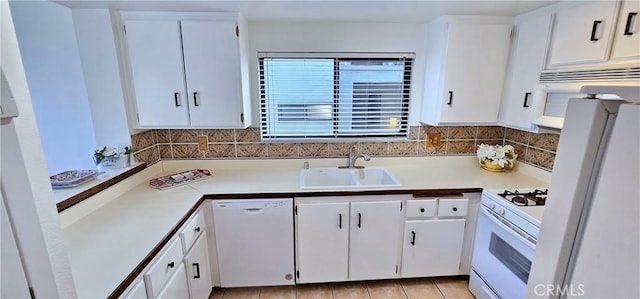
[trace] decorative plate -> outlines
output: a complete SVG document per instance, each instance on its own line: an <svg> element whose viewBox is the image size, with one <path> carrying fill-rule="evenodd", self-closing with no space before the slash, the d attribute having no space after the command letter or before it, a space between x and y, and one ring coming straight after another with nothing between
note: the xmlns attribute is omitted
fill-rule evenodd
<svg viewBox="0 0 640 299"><path fill-rule="evenodd" d="M50 176L50 181L53 188L69 188L74 187L87 182L95 178L100 172L95 170L71 170L63 172Z"/></svg>
<svg viewBox="0 0 640 299"><path fill-rule="evenodd" d="M205 179L212 175L210 171L206 169L193 169L190 170L154 178L149 181L149 185L153 188L164 190L182 185Z"/></svg>

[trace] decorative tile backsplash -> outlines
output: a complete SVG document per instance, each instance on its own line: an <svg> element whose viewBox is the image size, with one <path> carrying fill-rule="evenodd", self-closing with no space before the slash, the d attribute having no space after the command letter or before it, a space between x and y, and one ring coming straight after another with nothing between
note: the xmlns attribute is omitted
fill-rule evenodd
<svg viewBox="0 0 640 299"><path fill-rule="evenodd" d="M263 158L296 158L343 157L347 156L351 147L355 147L357 153L364 153L374 156L418 156L441 155L474 155L479 144L510 144L514 146L519 160L548 170L552 170L559 136L554 134L537 134L496 126L424 126L411 126L408 140L368 141L357 142L351 141L327 141L291 142L261 141L259 128L235 129L165 129L149 130L132 136L132 143L136 151L136 159L152 164L162 159L240 159ZM441 143L439 147L426 147L426 133L441 133ZM197 136L207 136L208 149L204 151L199 150Z"/></svg>

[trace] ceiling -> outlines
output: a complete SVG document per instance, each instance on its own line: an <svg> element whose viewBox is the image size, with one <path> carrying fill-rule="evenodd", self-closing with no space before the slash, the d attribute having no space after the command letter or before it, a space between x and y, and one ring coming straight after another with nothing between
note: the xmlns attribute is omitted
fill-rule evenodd
<svg viewBox="0 0 640 299"><path fill-rule="evenodd" d="M447 14L456 15L482 15L513 16L558 2L559 1L541 1L503 0L485 1L481 0L469 1L440 1L424 0L406 1L402 0L390 1L338 1L334 0L324 1L305 0L287 1L278 0L238 1L203 0L199 1L160 1L142 0L110 1L78 0L65 0L55 2L73 8L108 8L124 10L183 11L224 11L241 12L249 21L304 21L321 22L325 21L340 22L382 22L405 23L426 23L439 16Z"/></svg>

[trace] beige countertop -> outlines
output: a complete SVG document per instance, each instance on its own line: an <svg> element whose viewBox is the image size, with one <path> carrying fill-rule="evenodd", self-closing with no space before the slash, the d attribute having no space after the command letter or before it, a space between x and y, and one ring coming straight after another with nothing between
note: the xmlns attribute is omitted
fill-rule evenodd
<svg viewBox="0 0 640 299"><path fill-rule="evenodd" d="M311 167L333 167L344 164L345 159L284 159L280 160L173 160L159 162L59 214L65 237L65 242L79 298L103 298L109 295L177 224L184 215L206 194L296 193L317 192L323 190L300 190L299 185L299 174L304 162L308 161ZM402 186L387 189L411 190L418 189L442 189L547 187L550 179L550 173L528 165L520 165L514 172L496 173L481 170L474 156L440 156L434 157L388 158L374 158L368 162L358 161L359 165L385 167L400 182ZM149 178L196 168L204 168L213 171L213 176L204 180L166 190L151 189L148 185ZM355 191L376 189L334 189L330 191Z"/></svg>

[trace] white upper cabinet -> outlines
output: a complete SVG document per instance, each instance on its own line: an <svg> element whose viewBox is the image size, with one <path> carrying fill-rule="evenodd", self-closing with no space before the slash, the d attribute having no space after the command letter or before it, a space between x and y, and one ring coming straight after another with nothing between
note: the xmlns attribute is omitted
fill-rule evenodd
<svg viewBox="0 0 640 299"><path fill-rule="evenodd" d="M242 72L248 72L247 63L242 63L242 48L247 46L239 36L239 19L235 15L223 14L123 13L126 48L129 59L131 83L130 94L134 99L137 121L140 128L187 128L191 127L212 128L243 128L250 125L250 95L242 87L248 83Z"/></svg>
<svg viewBox="0 0 640 299"><path fill-rule="evenodd" d="M425 84L421 118L421 122L433 125L446 124L493 124L497 123L511 40L510 39L512 18L502 17L462 17L444 16L427 25L427 44Z"/></svg>
<svg viewBox="0 0 640 299"><path fill-rule="evenodd" d="M610 47L613 36L613 31L615 27L616 13L618 3L614 1L597 1L581 3L576 6L560 10L556 15L554 30L550 52L549 67L554 67L579 64L604 62L608 60Z"/></svg>
<svg viewBox="0 0 640 299"><path fill-rule="evenodd" d="M525 18L516 21L515 33L508 73L500 116L500 124L506 126L528 131L534 131L538 128L531 122L542 115L545 103L541 101L536 103L534 97L538 85L539 75L544 68L552 19L552 14Z"/></svg>
<svg viewBox="0 0 640 299"><path fill-rule="evenodd" d="M180 25L178 21L170 20L132 20L126 22L126 32L135 97L137 106L139 125L144 126L162 125L171 126L189 126L189 119L185 85L180 38Z"/></svg>
<svg viewBox="0 0 640 299"><path fill-rule="evenodd" d="M638 15L640 10L640 1L635 1L624 1L620 10L617 27L614 39L612 51L612 60L621 60L634 59L636 60L640 58L640 16Z"/></svg>

